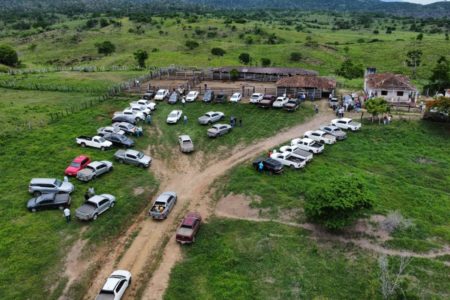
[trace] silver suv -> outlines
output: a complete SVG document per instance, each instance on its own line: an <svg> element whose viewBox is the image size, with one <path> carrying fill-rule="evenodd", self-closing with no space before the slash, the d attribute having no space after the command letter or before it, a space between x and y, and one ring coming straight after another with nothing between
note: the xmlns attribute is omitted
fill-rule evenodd
<svg viewBox="0 0 450 300"><path fill-rule="evenodd" d="M28 192L36 196L43 194L48 193L62 192L71 194L74 190L74 185L69 182L64 182L58 179L50 178L35 178L30 181Z"/></svg>

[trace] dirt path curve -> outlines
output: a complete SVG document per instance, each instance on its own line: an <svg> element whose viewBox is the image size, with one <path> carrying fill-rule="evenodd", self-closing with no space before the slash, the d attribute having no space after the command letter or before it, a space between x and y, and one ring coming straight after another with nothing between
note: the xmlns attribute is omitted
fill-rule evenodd
<svg viewBox="0 0 450 300"><path fill-rule="evenodd" d="M190 156L178 156L179 160L175 164L155 159L152 168L160 179L160 188L157 194L163 191L175 191L179 196L178 202L174 209L167 219L161 222L154 221L148 218L138 218L139 223L132 226L142 228L128 249L123 249L125 243L120 243L102 262L101 269L96 273L85 299L95 299L95 294L101 287L107 277L114 269L121 268L129 270L133 275L133 285L128 289L125 299L135 299L138 291L148 281L147 288L143 295L142 299L161 299L167 286L171 268L181 258L179 246L171 238L182 215L188 210L195 210L200 212L204 217L208 217L212 212L207 194L210 186L213 182L233 167L252 158L259 153L274 147L293 138L300 136L303 132L316 128L321 124L329 122L333 117L332 113L324 109L318 115L306 122L283 131L274 136L252 144L246 147L236 147L226 159L213 159L203 167L196 163L196 155ZM156 254L163 253L162 258ZM152 274L148 274L153 270Z"/></svg>

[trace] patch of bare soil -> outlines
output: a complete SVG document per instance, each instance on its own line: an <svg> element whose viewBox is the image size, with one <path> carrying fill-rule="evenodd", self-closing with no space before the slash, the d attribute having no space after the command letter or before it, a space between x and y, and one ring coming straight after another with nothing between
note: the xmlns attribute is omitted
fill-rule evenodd
<svg viewBox="0 0 450 300"><path fill-rule="evenodd" d="M229 194L229 195L221 199L217 204L215 211L216 215L221 216L236 216L242 218L255 218L259 217L260 211L259 209L251 208L250 205L255 200L251 197L245 195L241 195Z"/></svg>
<svg viewBox="0 0 450 300"><path fill-rule="evenodd" d="M142 187L137 187L133 189L133 192L134 196L138 196L144 193L145 191L146 190Z"/></svg>

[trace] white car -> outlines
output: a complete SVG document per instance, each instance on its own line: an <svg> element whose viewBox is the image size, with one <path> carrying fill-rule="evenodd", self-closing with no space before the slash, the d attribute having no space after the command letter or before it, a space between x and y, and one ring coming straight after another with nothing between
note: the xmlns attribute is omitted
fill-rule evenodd
<svg viewBox="0 0 450 300"><path fill-rule="evenodd" d="M124 131L117 127L112 126L108 126L106 127L102 127L97 130L97 134L101 135L102 136L106 134L111 133L122 135L126 134L125 133Z"/></svg>
<svg viewBox="0 0 450 300"><path fill-rule="evenodd" d="M342 118L338 119L333 119L330 123L340 128L345 130L349 129L352 131L357 131L361 129L361 123L357 122L355 122L350 118Z"/></svg>
<svg viewBox="0 0 450 300"><path fill-rule="evenodd" d="M111 147L112 147L112 142L105 140L103 137L97 136L90 137L86 136L80 136L76 138L76 143L82 147L90 147L100 149L103 151Z"/></svg>
<svg viewBox="0 0 450 300"><path fill-rule="evenodd" d="M130 105L132 105L136 104L145 106L151 110L153 110L152 111L156 109L156 104L155 102L144 99L139 99L141 100L135 101L130 103Z"/></svg>
<svg viewBox="0 0 450 300"><path fill-rule="evenodd" d="M272 106L275 108L283 108L284 104L286 104L289 100L290 99L284 96L280 96L282 97L278 97L273 103Z"/></svg>
<svg viewBox="0 0 450 300"><path fill-rule="evenodd" d="M145 114L140 110L134 110L131 108L127 108L123 110L122 114L125 115L133 116L137 119L144 120L145 118Z"/></svg>
<svg viewBox="0 0 450 300"><path fill-rule="evenodd" d="M328 124L330 125L322 125L320 128L320 130L324 131L331 135L335 136L336 140L339 141L346 139L347 135L348 134L338 127L334 125Z"/></svg>
<svg viewBox="0 0 450 300"><path fill-rule="evenodd" d="M130 107L133 111L137 112L141 112L145 115L151 114L151 108L150 110L147 106L138 104L131 104Z"/></svg>
<svg viewBox="0 0 450 300"><path fill-rule="evenodd" d="M230 102L236 102L236 103L240 101L241 101L242 97L241 93L237 93L239 92L235 93L230 97Z"/></svg>
<svg viewBox="0 0 450 300"><path fill-rule="evenodd" d="M293 139L291 142L291 146L297 146L301 149L315 154L322 153L324 150L324 145L321 144L311 139L307 138L296 138L298 139Z"/></svg>
<svg viewBox="0 0 450 300"><path fill-rule="evenodd" d="M307 151L301 149L297 146L286 145L281 147L280 148L280 152L289 152L294 154L305 161L306 162L310 162L313 158L313 154Z"/></svg>
<svg viewBox="0 0 450 300"><path fill-rule="evenodd" d="M181 118L183 112L180 110L174 110L172 111L171 111L167 118L166 122L169 124L176 124Z"/></svg>
<svg viewBox="0 0 450 300"><path fill-rule="evenodd" d="M306 163L306 161L305 160L298 157L289 152L281 152L283 153L277 152L273 152L270 157L275 160L279 162L285 166L290 167L294 169L299 169L304 167Z"/></svg>
<svg viewBox="0 0 450 300"><path fill-rule="evenodd" d="M186 102L193 102L198 98L199 92L197 91L190 91L186 96Z"/></svg>
<svg viewBox="0 0 450 300"><path fill-rule="evenodd" d="M159 90L158 90L154 98L154 100L161 101L168 97L169 93L170 92L166 89L161 89Z"/></svg>
<svg viewBox="0 0 450 300"><path fill-rule="evenodd" d="M111 274L102 288L99 294L97 295L96 300L118 300L122 298L124 294L126 289L131 285L131 281L132 277L130 272L125 270L116 270Z"/></svg>
<svg viewBox="0 0 450 300"><path fill-rule="evenodd" d="M331 144L329 145L336 143L336 137L324 131L320 130L315 130L317 131L309 131L305 132L304 137L307 138L314 140L323 144Z"/></svg>
<svg viewBox="0 0 450 300"><path fill-rule="evenodd" d="M260 102L263 99L264 95L265 94L259 93L253 93L251 97L250 98L250 103L256 104Z"/></svg>

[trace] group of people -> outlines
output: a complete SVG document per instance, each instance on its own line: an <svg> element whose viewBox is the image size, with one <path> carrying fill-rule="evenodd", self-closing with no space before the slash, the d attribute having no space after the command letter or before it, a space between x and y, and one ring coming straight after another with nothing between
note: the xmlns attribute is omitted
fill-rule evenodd
<svg viewBox="0 0 450 300"><path fill-rule="evenodd" d="M230 115L230 126L234 128L235 127L239 124L239 127L242 127L242 118L237 119L237 118L232 115L231 117Z"/></svg>
<svg viewBox="0 0 450 300"><path fill-rule="evenodd" d="M390 114L386 114L385 116L384 114L383 120L383 124L386 125L390 124L392 120L392 115Z"/></svg>

